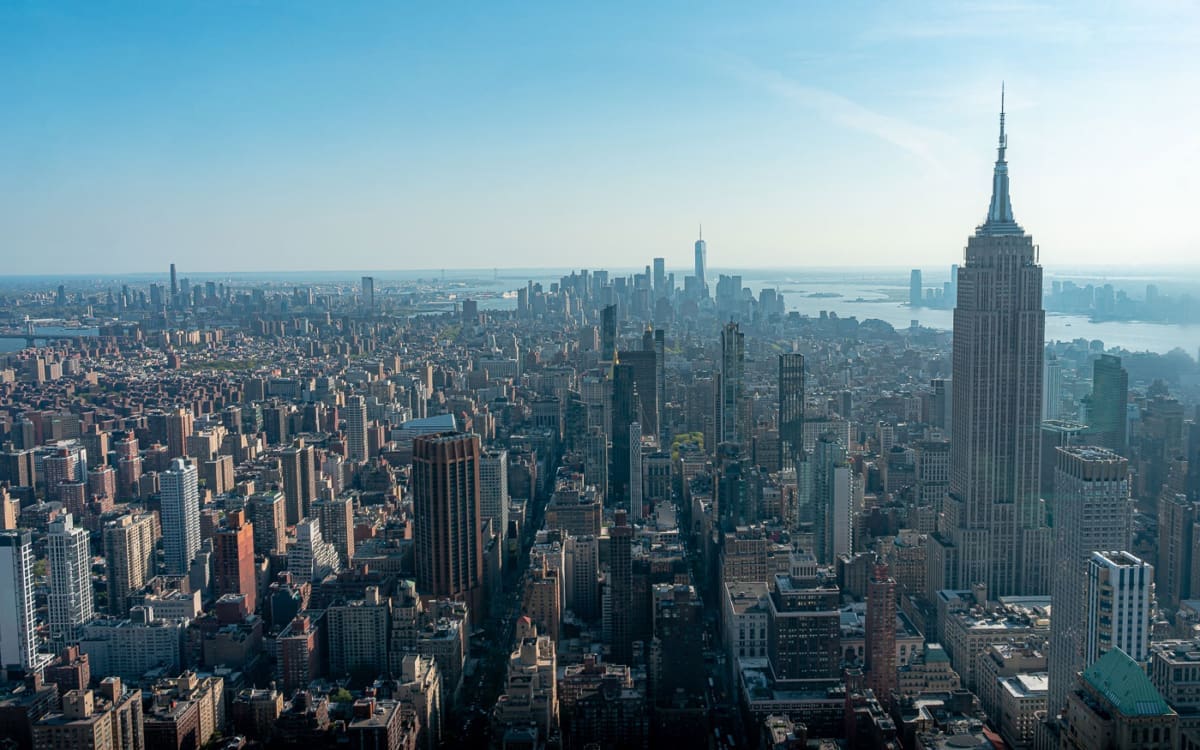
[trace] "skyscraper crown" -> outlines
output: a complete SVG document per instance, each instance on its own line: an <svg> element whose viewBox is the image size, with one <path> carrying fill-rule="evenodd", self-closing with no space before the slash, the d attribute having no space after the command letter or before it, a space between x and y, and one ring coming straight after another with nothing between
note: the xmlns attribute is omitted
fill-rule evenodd
<svg viewBox="0 0 1200 750"><path fill-rule="evenodd" d="M977 234L994 236L1003 235L1023 235L1024 231L1014 220L1009 190L1009 179L1006 158L1007 139L1005 131L1004 88L1002 84L1002 91L1000 115L1000 130L998 144L998 154L994 169L991 201L986 222L977 228Z"/></svg>

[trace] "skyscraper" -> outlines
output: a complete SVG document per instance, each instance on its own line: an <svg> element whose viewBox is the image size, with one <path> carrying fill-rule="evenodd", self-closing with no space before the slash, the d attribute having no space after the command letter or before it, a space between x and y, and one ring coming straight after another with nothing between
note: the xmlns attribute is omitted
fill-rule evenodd
<svg viewBox="0 0 1200 750"><path fill-rule="evenodd" d="M611 437L612 449L610 455L612 466L609 476L609 489L611 501L628 508L630 485L633 480L631 462L630 426L636 422L640 424L640 403L633 365L620 362L613 367L612 394L612 432Z"/></svg>
<svg viewBox="0 0 1200 750"><path fill-rule="evenodd" d="M365 399L360 395L351 395L346 398L346 430L347 458L353 462L362 462L368 459L367 416Z"/></svg>
<svg viewBox="0 0 1200 750"><path fill-rule="evenodd" d="M1127 460L1108 450L1090 446L1069 446L1056 448L1054 531L1055 572L1051 585L1053 613L1051 620L1051 648L1048 655L1049 688L1048 709L1052 716L1064 708L1077 672L1084 668L1084 647L1087 613L1086 606L1088 559L1097 550L1122 550L1130 547L1132 528L1132 509Z"/></svg>
<svg viewBox="0 0 1200 750"><path fill-rule="evenodd" d="M1128 372L1123 369L1120 357L1103 354L1093 362L1093 389L1087 421L1093 434L1093 442L1122 454L1127 451L1127 425L1126 406L1128 399Z"/></svg>
<svg viewBox="0 0 1200 750"><path fill-rule="evenodd" d="M51 642L57 650L78 643L81 627L94 617L93 596L90 574L91 560L87 530L74 525L72 514L68 513L50 525L47 541L48 557L50 572L50 587L48 602Z"/></svg>
<svg viewBox="0 0 1200 750"><path fill-rule="evenodd" d="M663 416L665 402L665 330L651 327L643 332L641 352L624 352L620 353L621 361L626 362L627 355L634 355L635 375L642 406L643 429L644 433L657 435L661 446L670 442ZM646 369L650 367L654 367L652 376Z"/></svg>
<svg viewBox="0 0 1200 750"><path fill-rule="evenodd" d="M305 445L303 439L298 439L294 445L282 451L280 455L287 524L294 525L310 514L310 509L317 496L317 474L314 451L312 445Z"/></svg>
<svg viewBox="0 0 1200 750"><path fill-rule="evenodd" d="M1144 664L1148 659L1153 596L1154 570L1152 566L1126 551L1094 551L1090 558L1087 571L1087 621L1084 666L1091 665L1112 648L1118 648L1139 663Z"/></svg>
<svg viewBox="0 0 1200 750"><path fill-rule="evenodd" d="M1043 419L1049 420L1058 419L1061 411L1060 406L1062 387L1062 371L1060 363L1055 354L1051 353L1046 356L1045 367L1043 405Z"/></svg>
<svg viewBox="0 0 1200 750"><path fill-rule="evenodd" d="M507 534L509 497L508 488L508 454L505 449L482 451L480 458L480 507L481 519L492 519L494 531L503 537Z"/></svg>
<svg viewBox="0 0 1200 750"><path fill-rule="evenodd" d="M319 519L324 538L336 548L344 567L351 568L356 547L354 532L354 500L350 495L323 500L315 504L312 509L313 514Z"/></svg>
<svg viewBox="0 0 1200 750"><path fill-rule="evenodd" d="M846 456L846 448L830 431L818 437L815 443L811 463L812 489L812 509L814 540L814 553L819 563L832 564L839 554L852 552L852 532L851 505L853 489L853 477Z"/></svg>
<svg viewBox="0 0 1200 750"><path fill-rule="evenodd" d="M653 285L655 297L660 298L666 296L668 292L666 282L665 263L665 259L660 257L653 258Z"/></svg>
<svg viewBox="0 0 1200 750"><path fill-rule="evenodd" d="M186 445L188 436L192 434L194 426L194 421L192 412L184 408L178 408L173 410L166 415L166 431L168 454L168 458L179 458L187 455Z"/></svg>
<svg viewBox="0 0 1200 750"><path fill-rule="evenodd" d="M446 432L415 437L413 442L412 491L415 526L414 542L417 585L422 594L466 600L473 611L481 611L479 596L483 589L483 570L479 484L480 443L477 434Z"/></svg>
<svg viewBox="0 0 1200 750"><path fill-rule="evenodd" d="M945 507L942 531L931 541L930 564L945 573L944 588L959 588L985 582L990 596L1043 593L1048 587L1050 537L1038 491L1040 457L1039 453L1044 345L1044 313L1042 309L1042 273L1033 239L1015 222L1010 201L1003 105L997 159L994 170L991 203L986 220L967 241L964 264L959 270L957 306L954 311L953 354L953 430L950 490Z"/></svg>
<svg viewBox="0 0 1200 750"><path fill-rule="evenodd" d="M170 469L160 474L161 506L161 522L163 533L163 547L167 573L171 575L187 575L192 561L200 545L198 476L196 467L179 458L172 460Z"/></svg>
<svg viewBox="0 0 1200 750"><path fill-rule="evenodd" d="M135 515L128 514L105 523L102 534L107 570L108 598L108 612L114 616L125 617L130 609L129 596L140 590L154 573L155 527L153 515L149 513Z"/></svg>
<svg viewBox="0 0 1200 750"><path fill-rule="evenodd" d="M632 660L632 635L631 610L633 606L632 573L632 539L633 531L625 511L620 509L615 512L614 523L610 530L611 550L609 581L611 612L611 662L628 665Z"/></svg>
<svg viewBox="0 0 1200 750"><path fill-rule="evenodd" d="M910 275L910 282L909 301L910 307L916 308L923 306L923 294L922 273L920 269L912 269Z"/></svg>
<svg viewBox="0 0 1200 750"><path fill-rule="evenodd" d="M617 349L617 307L613 303L604 307L601 311L601 352L600 361L610 363L615 362Z"/></svg>
<svg viewBox="0 0 1200 750"><path fill-rule="evenodd" d="M694 246L694 275L697 280L698 286L702 297L708 298L708 290L706 280L706 244L702 237L702 227L699 236Z"/></svg>
<svg viewBox="0 0 1200 750"><path fill-rule="evenodd" d="M225 514L225 525L213 535L214 585L216 596L233 593L245 595L248 607L252 610L256 607L257 592L256 569L254 555L253 526L246 519L245 511L237 510Z"/></svg>
<svg viewBox="0 0 1200 750"><path fill-rule="evenodd" d="M867 587L866 636L865 664L867 683L881 702L890 704L892 692L896 690L898 681L896 647L896 580L890 576L886 563L875 566L874 574Z"/></svg>
<svg viewBox="0 0 1200 750"><path fill-rule="evenodd" d="M363 276L361 279L361 284L362 304L363 310L369 314L373 314L375 307L375 301L374 278L370 276Z"/></svg>
<svg viewBox="0 0 1200 750"><path fill-rule="evenodd" d="M778 394L779 466L785 469L794 467L803 449L804 395L805 388L804 369L804 356L798 353L786 353L779 356L778 365Z"/></svg>
<svg viewBox="0 0 1200 750"><path fill-rule="evenodd" d="M37 655L38 647L36 629L33 567L35 560L32 547L32 536L28 530L0 531L0 666L16 665L24 669L32 669L38 662Z"/></svg>
<svg viewBox="0 0 1200 750"><path fill-rule="evenodd" d="M1194 560L1196 553L1197 520L1200 515L1198 504L1190 500L1185 494L1163 490L1157 504L1157 546L1156 567L1158 580L1157 591L1159 602L1165 608L1172 609L1178 607L1181 602L1194 596L1200 585L1200 580L1193 581Z"/></svg>
<svg viewBox="0 0 1200 750"><path fill-rule="evenodd" d="M721 333L721 390L718 406L718 432L721 442L739 442L741 437L739 427L744 389L745 343L744 336L737 323L731 322L725 325Z"/></svg>

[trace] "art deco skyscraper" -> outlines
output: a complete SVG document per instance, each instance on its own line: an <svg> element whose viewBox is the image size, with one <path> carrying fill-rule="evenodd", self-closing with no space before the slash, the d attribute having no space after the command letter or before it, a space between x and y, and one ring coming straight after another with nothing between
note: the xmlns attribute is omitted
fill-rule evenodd
<svg viewBox="0 0 1200 750"><path fill-rule="evenodd" d="M985 582L990 596L1046 593L1049 580L1050 537L1038 491L1040 470L1039 429L1041 420L1044 343L1044 312L1042 308L1042 270L1038 262L1038 248L1015 220L1010 202L1003 106L1001 107L998 155L994 170L991 203L986 220L968 240L964 263L959 270L953 337L953 429L950 486L941 527L931 546L930 563L940 574L942 588L962 588Z"/></svg>
<svg viewBox="0 0 1200 750"><path fill-rule="evenodd" d="M417 585L421 594L465 600L474 612L481 611L483 571L479 485L480 441L476 434L446 432L415 437L413 443L412 491L415 523L414 543Z"/></svg>
<svg viewBox="0 0 1200 750"><path fill-rule="evenodd" d="M161 501L161 523L163 531L163 547L167 573L171 575L187 575L193 559L200 546L198 478L196 467L180 459L173 459L170 469L160 474Z"/></svg>

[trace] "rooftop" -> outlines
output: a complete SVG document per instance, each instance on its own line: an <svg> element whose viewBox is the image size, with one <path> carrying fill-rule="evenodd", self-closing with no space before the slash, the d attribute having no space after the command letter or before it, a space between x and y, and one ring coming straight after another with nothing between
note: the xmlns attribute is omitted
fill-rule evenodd
<svg viewBox="0 0 1200 750"><path fill-rule="evenodd" d="M1165 715L1174 713L1137 662L1118 648L1112 648L1082 673L1083 679L1110 702L1118 712L1126 716L1148 716Z"/></svg>

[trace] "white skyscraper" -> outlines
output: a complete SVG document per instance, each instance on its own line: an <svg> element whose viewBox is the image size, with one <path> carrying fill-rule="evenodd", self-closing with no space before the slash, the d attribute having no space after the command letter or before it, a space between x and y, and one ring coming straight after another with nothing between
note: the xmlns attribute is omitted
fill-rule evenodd
<svg viewBox="0 0 1200 750"><path fill-rule="evenodd" d="M349 461L366 461L368 457L367 422L366 400L360 395L352 395L347 398L346 407L346 430L347 452Z"/></svg>
<svg viewBox="0 0 1200 750"><path fill-rule="evenodd" d="M161 500L161 519L164 553L167 573L173 575L185 575L189 573L190 565L200 545L198 477L196 467L188 464L182 459L174 459L169 470L162 472L160 476Z"/></svg>
<svg viewBox="0 0 1200 750"><path fill-rule="evenodd" d="M34 557L30 532L22 530L0 531L0 665L17 665L24 669L33 668L37 663L37 647L33 576Z"/></svg>
<svg viewBox="0 0 1200 750"><path fill-rule="evenodd" d="M1151 565L1124 551L1098 551L1092 553L1088 566L1087 621L1087 635L1085 649L1085 667L1093 663L1112 648L1119 648L1135 661L1144 664L1149 656L1149 634L1153 601L1151 594L1155 571Z"/></svg>
<svg viewBox="0 0 1200 750"><path fill-rule="evenodd" d="M1046 356L1045 365L1043 407L1043 419L1058 419L1061 411L1060 406L1062 387L1062 371L1060 363L1055 355L1050 354Z"/></svg>
<svg viewBox="0 0 1200 750"><path fill-rule="evenodd" d="M507 476L508 455L506 450L486 450L481 453L479 466L480 484L480 519L492 519L494 531L503 537L507 532L509 498Z"/></svg>
<svg viewBox="0 0 1200 750"><path fill-rule="evenodd" d="M90 576L90 555L87 530L74 525L72 516L68 513L50 525L48 536L48 550L50 581L48 604L51 641L57 651L78 642L81 627L94 617L93 594Z"/></svg>

